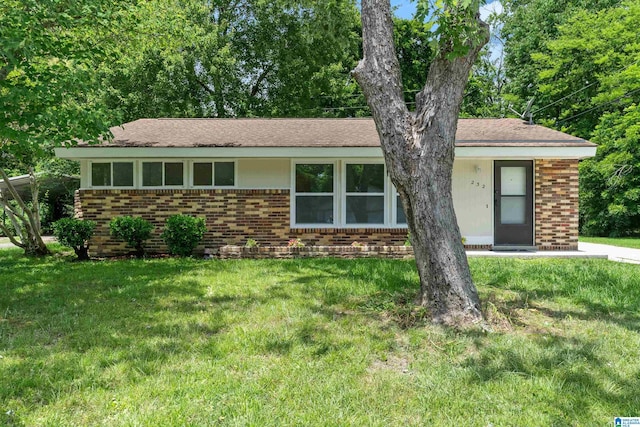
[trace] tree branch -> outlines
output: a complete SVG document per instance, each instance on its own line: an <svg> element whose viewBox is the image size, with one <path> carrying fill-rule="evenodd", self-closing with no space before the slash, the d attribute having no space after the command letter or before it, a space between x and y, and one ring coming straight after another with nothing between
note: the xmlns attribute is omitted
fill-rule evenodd
<svg viewBox="0 0 640 427"><path fill-rule="evenodd" d="M441 111L450 116L448 120L458 120L458 115L451 116L448 111L459 111L470 72L479 52L489 40L489 26L481 20L477 12L471 22L463 22L458 25L478 26L478 39L470 39L464 44L470 49L465 55L449 58L448 56L451 52L447 49L443 49L431 62L424 87L416 96L416 120L419 125L418 132L422 133L432 123L435 116ZM446 39L439 42L446 46L453 46L455 41Z"/></svg>
<svg viewBox="0 0 640 427"><path fill-rule="evenodd" d="M37 217L35 217L32 211L28 208L10 180L9 176L6 173L3 168L0 168L0 174L7 186L10 193L18 205L23 211L24 215L26 215L25 225L29 224L31 230L33 230L33 237L36 242L40 245L45 246L39 232L40 227L37 221ZM35 176L32 169L30 169L30 180L35 180Z"/></svg>
<svg viewBox="0 0 640 427"><path fill-rule="evenodd" d="M195 74L195 79L198 84L210 94L213 95L215 95L215 91L210 88L206 83L202 81L198 78L197 74Z"/></svg>
<svg viewBox="0 0 640 427"><path fill-rule="evenodd" d="M402 83L400 67L395 48L393 36L393 23L391 15L389 0L362 0L363 47L363 58L351 73L360 85L374 116L391 107L395 113L404 116L410 114L404 102L402 91Z"/></svg>
<svg viewBox="0 0 640 427"><path fill-rule="evenodd" d="M255 97L259 90L260 86L262 82L267 76L270 71L274 68L274 64L270 64L262 71L258 77L258 78L255 83L252 87L250 93L250 97Z"/></svg>
<svg viewBox="0 0 640 427"><path fill-rule="evenodd" d="M23 249L27 246L16 240L14 236L10 231L4 224L0 222L0 229L9 239L11 243L18 247L22 249Z"/></svg>

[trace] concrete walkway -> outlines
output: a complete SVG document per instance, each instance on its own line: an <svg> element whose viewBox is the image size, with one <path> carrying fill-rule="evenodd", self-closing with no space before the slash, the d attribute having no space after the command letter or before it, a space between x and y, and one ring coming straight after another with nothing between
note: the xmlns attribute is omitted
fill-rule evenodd
<svg viewBox="0 0 640 427"><path fill-rule="evenodd" d="M591 253L595 254L598 253L602 254L602 253L606 254L608 259L612 261L637 264L640 264L640 249L636 249L600 244L581 242L579 244L579 251L583 251L586 253Z"/></svg>
<svg viewBox="0 0 640 427"><path fill-rule="evenodd" d="M468 257L497 257L526 258L584 258L607 259L612 261L637 264L640 264L640 249L635 249L598 244L579 242L578 251L481 251L467 251Z"/></svg>
<svg viewBox="0 0 640 427"><path fill-rule="evenodd" d="M0 241L0 249L9 248L16 248L16 246L11 243L8 239L3 237ZM55 237L51 236L43 236L43 239L45 243L52 243L56 242L56 241Z"/></svg>

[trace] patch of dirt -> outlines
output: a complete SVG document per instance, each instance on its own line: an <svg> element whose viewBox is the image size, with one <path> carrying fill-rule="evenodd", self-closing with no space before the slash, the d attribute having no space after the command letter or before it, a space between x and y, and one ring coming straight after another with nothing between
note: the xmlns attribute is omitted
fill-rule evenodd
<svg viewBox="0 0 640 427"><path fill-rule="evenodd" d="M488 324L494 332L511 332L515 331L522 332L526 334L561 334L561 329L557 327L558 319L549 315L547 310L532 303L518 295L500 296L492 293L483 299L483 313Z"/></svg>
<svg viewBox="0 0 640 427"><path fill-rule="evenodd" d="M406 374L410 374L409 366L411 361L406 357L402 357L395 355L390 355L384 360L379 360L381 359L374 360L368 369L368 373L373 373L381 371L391 371Z"/></svg>

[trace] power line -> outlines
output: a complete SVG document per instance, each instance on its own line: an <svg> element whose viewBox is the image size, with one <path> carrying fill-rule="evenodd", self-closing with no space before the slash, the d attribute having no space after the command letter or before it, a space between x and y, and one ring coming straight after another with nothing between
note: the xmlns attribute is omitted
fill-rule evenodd
<svg viewBox="0 0 640 427"><path fill-rule="evenodd" d="M360 93L358 94L354 94L343 96L343 98L345 98L364 97L364 94ZM422 89L417 89L415 90L404 90L402 93L406 94L415 93L422 91ZM336 96L337 95L318 95L318 97L323 98L332 98Z"/></svg>
<svg viewBox="0 0 640 427"><path fill-rule="evenodd" d="M553 102L536 110L531 113L532 115L538 112L548 108L564 100L573 96L578 93L583 91L596 84L600 81L597 80L596 81L581 88L564 97L559 100ZM627 66L616 71L618 73L624 72L632 66L640 64L640 59Z"/></svg>
<svg viewBox="0 0 640 427"><path fill-rule="evenodd" d="M557 121L558 124L565 122L578 117L605 106L616 102L637 92L640 92L640 88L628 92L610 101L605 102L597 105L587 110L564 119Z"/></svg>
<svg viewBox="0 0 640 427"><path fill-rule="evenodd" d="M579 89L564 97L547 105L536 110L531 113L531 114L535 114L536 113L552 106L563 101L564 100L571 97L576 94L598 83L598 81L596 81L584 87L580 89Z"/></svg>
<svg viewBox="0 0 640 427"><path fill-rule="evenodd" d="M318 107L325 111L343 110L356 109L362 109L367 108L368 110L369 106L367 105L361 105L359 106L338 107ZM409 105L413 105L417 103L415 102L407 102L404 104ZM316 110L316 108L309 108L308 111Z"/></svg>

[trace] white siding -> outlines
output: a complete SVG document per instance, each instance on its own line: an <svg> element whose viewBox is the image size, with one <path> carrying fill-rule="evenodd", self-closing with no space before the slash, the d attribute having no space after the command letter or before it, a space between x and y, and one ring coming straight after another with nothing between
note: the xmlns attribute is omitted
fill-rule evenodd
<svg viewBox="0 0 640 427"><path fill-rule="evenodd" d="M291 172L290 171L291 164L289 159L278 159L263 158L259 159L238 159L238 188L247 189L290 189Z"/></svg>

